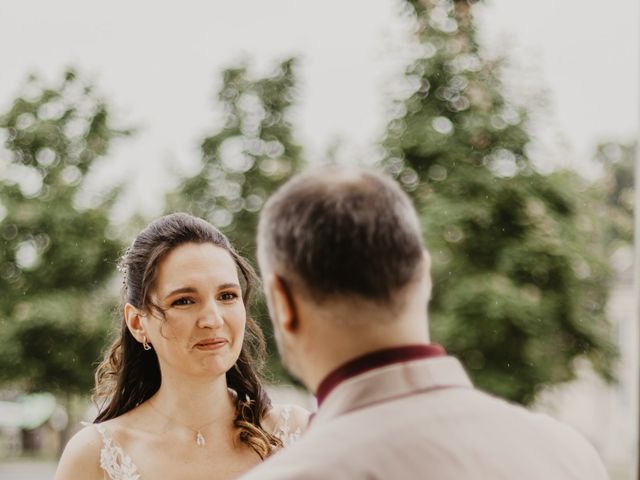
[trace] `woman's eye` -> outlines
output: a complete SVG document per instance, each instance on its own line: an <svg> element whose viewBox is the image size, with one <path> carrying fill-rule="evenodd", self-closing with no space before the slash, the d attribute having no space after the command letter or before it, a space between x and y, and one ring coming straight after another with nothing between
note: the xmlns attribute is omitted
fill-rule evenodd
<svg viewBox="0 0 640 480"><path fill-rule="evenodd" d="M230 301L235 299L239 297L238 296L236 293L232 292L225 292L219 295L219 300L224 301Z"/></svg>
<svg viewBox="0 0 640 480"><path fill-rule="evenodd" d="M181 306L193 304L195 302L191 299L186 297L182 298L180 298L176 300L172 303L172 306Z"/></svg>

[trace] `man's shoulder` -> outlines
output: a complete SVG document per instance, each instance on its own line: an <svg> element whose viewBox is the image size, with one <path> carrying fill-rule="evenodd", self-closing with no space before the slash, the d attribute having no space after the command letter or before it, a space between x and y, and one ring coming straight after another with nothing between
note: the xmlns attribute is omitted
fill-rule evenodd
<svg viewBox="0 0 640 480"><path fill-rule="evenodd" d="M302 479L307 480L317 480L329 478L349 478L336 475L339 470L336 465L348 461L345 451L341 451L332 444L321 431L319 435L310 430L298 442L281 450L241 478L245 480L269 480L273 479L284 480Z"/></svg>
<svg viewBox="0 0 640 480"><path fill-rule="evenodd" d="M495 469L495 458L507 455L506 464L499 466L515 473L533 469L545 474L563 472L564 464L571 463L571 470L582 474L564 478L605 479L606 475L595 449L576 431L544 414L532 412L522 407L473 389L453 390L438 392L436 400L434 395L417 395L351 412L314 424L298 443L282 451L248 474L247 479L312 479L320 478L349 479L370 471L385 472L398 478L409 478L414 473L429 468L434 474L454 472L461 465L490 473ZM528 473L521 478L536 478Z"/></svg>
<svg viewBox="0 0 640 480"><path fill-rule="evenodd" d="M537 438L542 438L546 436L560 442L571 442L581 445L590 445L579 432L572 427L558 420L543 412L536 411L522 405L511 402L474 388L476 398L472 401L477 410L478 416L486 416L490 418L501 418L500 424L509 427L537 434Z"/></svg>
<svg viewBox="0 0 640 480"><path fill-rule="evenodd" d="M491 429L479 422L475 433L479 439L485 438L501 445L505 454L521 452L529 452L528 458L535 464L548 465L549 471L554 468L563 468L569 466L572 473L581 472L575 477L570 475L566 478L604 479L608 477L601 459L594 446L575 428L554 418L547 414L502 399L476 389L478 396L479 414L485 414L495 427ZM514 438L518 439L517 443L513 443ZM523 460L517 462L524 464Z"/></svg>

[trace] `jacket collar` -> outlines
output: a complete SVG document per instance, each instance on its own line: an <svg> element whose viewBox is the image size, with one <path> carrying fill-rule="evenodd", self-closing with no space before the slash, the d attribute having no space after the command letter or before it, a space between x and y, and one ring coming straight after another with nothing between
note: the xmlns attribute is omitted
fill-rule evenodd
<svg viewBox="0 0 640 480"><path fill-rule="evenodd" d="M442 356L446 354L443 348L437 344L413 344L411 345L403 345L370 352L351 360L332 371L320 384L317 389L317 400L319 405L321 405L330 392L334 389L341 383L351 378L371 370L393 364L415 360Z"/></svg>
<svg viewBox="0 0 640 480"><path fill-rule="evenodd" d="M419 359L400 363L395 363L370 370L341 382L327 395L313 419L313 424L318 425L340 415L367 407L371 405L388 401L418 393L445 388L453 388L457 387L472 388L472 383L460 363L456 358L448 356L441 356L434 358Z"/></svg>

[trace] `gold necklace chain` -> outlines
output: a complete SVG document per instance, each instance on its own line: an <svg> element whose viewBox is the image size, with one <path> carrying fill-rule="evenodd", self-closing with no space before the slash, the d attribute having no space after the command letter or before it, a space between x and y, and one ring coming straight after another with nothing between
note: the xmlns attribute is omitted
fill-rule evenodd
<svg viewBox="0 0 640 480"><path fill-rule="evenodd" d="M200 426L199 428L195 429L187 425L181 423L177 421L173 418L165 414L154 407L150 400L148 403L151 408L158 414L163 417L169 420L175 424L191 430L195 433L195 441L197 446L201 447L205 447L206 443L205 439L201 431L205 427L215 422L219 418L216 418Z"/></svg>

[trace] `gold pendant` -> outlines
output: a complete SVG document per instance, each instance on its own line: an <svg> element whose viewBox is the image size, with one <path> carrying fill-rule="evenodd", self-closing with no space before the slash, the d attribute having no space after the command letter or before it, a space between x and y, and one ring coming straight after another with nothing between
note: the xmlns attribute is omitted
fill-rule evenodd
<svg viewBox="0 0 640 480"><path fill-rule="evenodd" d="M204 436L198 431L196 437L196 444L200 447L204 447L206 443L205 440Z"/></svg>

